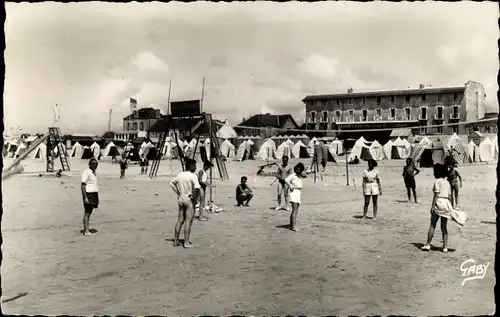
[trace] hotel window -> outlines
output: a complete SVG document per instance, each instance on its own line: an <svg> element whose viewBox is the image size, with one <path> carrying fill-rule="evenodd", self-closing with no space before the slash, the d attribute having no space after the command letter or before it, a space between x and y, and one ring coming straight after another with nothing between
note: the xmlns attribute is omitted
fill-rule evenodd
<svg viewBox="0 0 500 317"><path fill-rule="evenodd" d="M367 121L367 111L368 110L364 109L362 111L362 117L363 121Z"/></svg>
<svg viewBox="0 0 500 317"><path fill-rule="evenodd" d="M453 133L458 133L458 126L454 125L453 127L452 125L452 129Z"/></svg>
<svg viewBox="0 0 500 317"><path fill-rule="evenodd" d="M485 126L485 133L490 133L490 126Z"/></svg>
<svg viewBox="0 0 500 317"><path fill-rule="evenodd" d="M427 108L421 108L420 111L420 119L423 120L427 120Z"/></svg>
<svg viewBox="0 0 500 317"><path fill-rule="evenodd" d="M376 110L376 117L381 117L381 109L379 108L377 109Z"/></svg>
<svg viewBox="0 0 500 317"><path fill-rule="evenodd" d="M311 111L310 116L310 123L316 123L316 113L315 111Z"/></svg>
<svg viewBox="0 0 500 317"><path fill-rule="evenodd" d="M442 134L443 132L443 127L441 126L437 126L436 129L436 133L438 134Z"/></svg>
<svg viewBox="0 0 500 317"><path fill-rule="evenodd" d="M452 109L452 119L459 119L459 106L453 106Z"/></svg>
<svg viewBox="0 0 500 317"><path fill-rule="evenodd" d="M339 105L340 103L340 101L338 100L336 100L336 104Z"/></svg>
<svg viewBox="0 0 500 317"><path fill-rule="evenodd" d="M396 114L396 110L395 108L391 108L390 111L390 116L391 118L395 118Z"/></svg>
<svg viewBox="0 0 500 317"><path fill-rule="evenodd" d="M453 101L457 101L458 97L458 95L455 91L455 93L453 93Z"/></svg>
<svg viewBox="0 0 500 317"><path fill-rule="evenodd" d="M133 131L137 130L137 122L133 122L132 126L132 130L135 130Z"/></svg>
<svg viewBox="0 0 500 317"><path fill-rule="evenodd" d="M130 123L128 122L126 126L127 128L126 127L127 131L130 130Z"/></svg>
<svg viewBox="0 0 500 317"><path fill-rule="evenodd" d="M366 101L366 100L365 96L364 98L363 96L361 100L364 105Z"/></svg>
<svg viewBox="0 0 500 317"><path fill-rule="evenodd" d="M422 102L427 102L427 98L426 94L423 94L421 97Z"/></svg>
<svg viewBox="0 0 500 317"><path fill-rule="evenodd" d="M348 111L348 115L351 119L353 117L354 113L354 111L352 110L350 110Z"/></svg>
<svg viewBox="0 0 500 317"><path fill-rule="evenodd" d="M322 101L322 105L327 105L327 100L322 100L321 103Z"/></svg>
<svg viewBox="0 0 500 317"><path fill-rule="evenodd" d="M442 94L438 94L437 96L437 100L438 102L442 102Z"/></svg>
<svg viewBox="0 0 500 317"><path fill-rule="evenodd" d="M391 103L394 103L395 101L395 97L393 96L391 96Z"/></svg>
<svg viewBox="0 0 500 317"><path fill-rule="evenodd" d="M405 97L405 101L408 105L410 102L410 95L406 95Z"/></svg>
<svg viewBox="0 0 500 317"><path fill-rule="evenodd" d="M381 103L381 97L377 97L377 105L380 105Z"/></svg>
<svg viewBox="0 0 500 317"><path fill-rule="evenodd" d="M328 113L327 111L323 111L322 114L322 122L327 123L328 121Z"/></svg>
<svg viewBox="0 0 500 317"><path fill-rule="evenodd" d="M411 108L407 107L406 109L405 107L405 116L407 120L411 120Z"/></svg>
<svg viewBox="0 0 500 317"><path fill-rule="evenodd" d="M348 104L351 105L352 103L352 98L348 98Z"/></svg>
<svg viewBox="0 0 500 317"><path fill-rule="evenodd" d="M337 110L335 113L336 118L339 119L341 118L341 111Z"/></svg>
<svg viewBox="0 0 500 317"><path fill-rule="evenodd" d="M142 122L140 122L140 131L144 131L144 123Z"/></svg>
<svg viewBox="0 0 500 317"><path fill-rule="evenodd" d="M437 107L437 111L436 118L441 120L442 118L443 120L443 107Z"/></svg>

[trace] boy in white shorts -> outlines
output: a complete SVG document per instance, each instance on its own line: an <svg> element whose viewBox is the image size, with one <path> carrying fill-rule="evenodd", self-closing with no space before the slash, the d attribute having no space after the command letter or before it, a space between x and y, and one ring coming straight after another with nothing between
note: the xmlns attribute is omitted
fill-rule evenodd
<svg viewBox="0 0 500 317"><path fill-rule="evenodd" d="M377 215L378 207L378 196L382 194L382 190L379 175L379 171L374 169L379 165L374 159L368 159L368 169L363 172L363 180L364 202L364 206L363 215L362 219L366 219L368 208L370 202L370 198L372 198L373 204L373 220L375 220Z"/></svg>

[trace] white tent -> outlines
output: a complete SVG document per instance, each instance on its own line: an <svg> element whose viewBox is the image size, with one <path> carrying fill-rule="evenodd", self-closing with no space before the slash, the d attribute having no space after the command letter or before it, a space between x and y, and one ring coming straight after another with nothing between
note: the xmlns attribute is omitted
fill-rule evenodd
<svg viewBox="0 0 500 317"><path fill-rule="evenodd" d="M377 161L385 159L386 157L384 153L384 150L382 146L379 142L375 140L370 146L369 149L369 151L373 159L377 160Z"/></svg>
<svg viewBox="0 0 500 317"><path fill-rule="evenodd" d="M288 140L284 142L277 147L275 151L275 157L278 159L282 159L283 156L288 156L290 159L292 156L292 152L293 142L288 139Z"/></svg>
<svg viewBox="0 0 500 317"><path fill-rule="evenodd" d="M468 147L459 136L455 133L447 140L446 147L445 145L446 150L450 150L452 146L454 150L453 152L452 150L452 155L455 160L459 163L463 163L467 161L469 157L467 153L468 151Z"/></svg>
<svg viewBox="0 0 500 317"><path fill-rule="evenodd" d="M235 146L227 139L224 141L223 141L220 147L220 150L223 156L228 157L232 157L236 156Z"/></svg>
<svg viewBox="0 0 500 317"><path fill-rule="evenodd" d="M206 153L207 159L209 159L211 154L211 145L210 138L206 138L204 142L204 145Z"/></svg>
<svg viewBox="0 0 500 317"><path fill-rule="evenodd" d="M307 149L307 147L303 142L299 140L294 146L293 144L292 151L293 157L298 158L310 158L310 155Z"/></svg>
<svg viewBox="0 0 500 317"><path fill-rule="evenodd" d="M267 139L261 146L257 155L257 158L263 160L270 160L275 158L274 152L275 152L277 148L275 142L271 139Z"/></svg>
<svg viewBox="0 0 500 317"><path fill-rule="evenodd" d="M405 143L399 136L393 143L391 153L391 158L394 159L406 159L410 154L411 147L408 142Z"/></svg>
<svg viewBox="0 0 500 317"><path fill-rule="evenodd" d="M173 159L177 157L178 155L178 150L179 150L176 143L170 140L166 141L162 152L163 156L167 159Z"/></svg>
<svg viewBox="0 0 500 317"><path fill-rule="evenodd" d="M229 125L227 121L226 121L224 125L217 131L216 135L218 138L227 139L233 138L237 138L237 134L233 128Z"/></svg>
<svg viewBox="0 0 500 317"><path fill-rule="evenodd" d="M309 148L313 148L314 150L314 146L319 142L316 137L314 137L309 141L308 146Z"/></svg>
<svg viewBox="0 0 500 317"><path fill-rule="evenodd" d="M33 159L38 160L45 160L46 158L47 148L45 144L43 143L42 143L34 150Z"/></svg>
<svg viewBox="0 0 500 317"><path fill-rule="evenodd" d="M343 153L343 146L341 141L339 140L333 140L329 146L329 150L331 154L335 156L335 155L339 155L339 154Z"/></svg>
<svg viewBox="0 0 500 317"><path fill-rule="evenodd" d="M70 157L75 158L81 158L83 153L83 146L76 142L73 146L71 150Z"/></svg>
<svg viewBox="0 0 500 317"><path fill-rule="evenodd" d="M247 160L249 159L253 159L253 156L251 150L251 145L253 145L253 142L250 140L246 140L248 141L243 141L240 145L237 152L236 156L239 161Z"/></svg>
<svg viewBox="0 0 500 317"><path fill-rule="evenodd" d="M391 159L391 155L392 151L393 141L389 140L384 146L383 144L383 150L385 155L387 159Z"/></svg>
<svg viewBox="0 0 500 317"><path fill-rule="evenodd" d="M468 158L469 162L478 162L480 161L479 152L479 147L471 140L468 145Z"/></svg>
<svg viewBox="0 0 500 317"><path fill-rule="evenodd" d="M499 149L498 144L498 140L496 135L492 140L493 144L493 149L492 158L494 159L498 159Z"/></svg>
<svg viewBox="0 0 500 317"><path fill-rule="evenodd" d="M354 157L358 157L358 159L361 159L361 155L363 150L363 148L369 149L369 147L366 143L366 140L362 137L360 137L355 143L352 149L351 148L351 152L348 157L348 162L356 158Z"/></svg>
<svg viewBox="0 0 500 317"><path fill-rule="evenodd" d="M94 157L97 159L99 159L100 155L100 147L95 141L90 147L90 149L93 153Z"/></svg>
<svg viewBox="0 0 500 317"><path fill-rule="evenodd" d="M487 137L480 143L479 148L479 154L481 162L489 162L493 160L494 152L494 145L492 141Z"/></svg>
<svg viewBox="0 0 500 317"><path fill-rule="evenodd" d="M28 148L25 142L21 141L20 141L18 145L17 149L14 155L15 159L16 158L24 153Z"/></svg>
<svg viewBox="0 0 500 317"><path fill-rule="evenodd" d="M118 149L116 145L112 142L110 142L104 149L102 152L102 156L105 157L111 157L114 155L118 157L120 154Z"/></svg>
<svg viewBox="0 0 500 317"><path fill-rule="evenodd" d="M420 142L414 146L413 150L411 154L411 157L415 163L416 162L419 161L421 156L425 149L427 149L431 148L433 143L432 142L427 136L424 136ZM391 154L390 152L389 155Z"/></svg>

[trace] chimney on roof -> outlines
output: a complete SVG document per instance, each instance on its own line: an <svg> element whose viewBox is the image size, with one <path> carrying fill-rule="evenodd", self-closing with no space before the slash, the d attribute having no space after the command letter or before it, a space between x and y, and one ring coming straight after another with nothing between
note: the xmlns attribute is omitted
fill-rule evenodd
<svg viewBox="0 0 500 317"><path fill-rule="evenodd" d="M352 87L350 88L348 88L347 93L353 93L353 91Z"/></svg>
<svg viewBox="0 0 500 317"><path fill-rule="evenodd" d="M419 84L419 88L422 89L425 87L423 84Z"/></svg>

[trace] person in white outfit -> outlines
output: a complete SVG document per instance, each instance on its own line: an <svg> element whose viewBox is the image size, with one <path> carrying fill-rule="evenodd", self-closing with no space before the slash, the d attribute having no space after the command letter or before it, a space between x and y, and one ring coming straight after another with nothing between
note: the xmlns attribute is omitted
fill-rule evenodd
<svg viewBox="0 0 500 317"><path fill-rule="evenodd" d="M178 195L178 205L179 209L178 218L175 228L174 246L180 246L179 239L181 227L185 224L184 231L185 236L184 243L184 248L191 248L193 247L190 241L191 228L194 217L194 205L199 196L200 189L200 185L198 181L198 178L195 173L196 169L196 161L188 158L185 163L186 167L186 171L181 173L170 182L171 189Z"/></svg>
<svg viewBox="0 0 500 317"><path fill-rule="evenodd" d="M93 210L99 207L98 185L97 183L96 170L98 166L98 162L95 158L91 158L89 162L89 168L84 171L82 175L81 182L81 191L83 200L84 208L84 212L83 223L84 229L83 234L86 236L93 236L94 234L90 232L89 225L89 220Z"/></svg>
<svg viewBox="0 0 500 317"><path fill-rule="evenodd" d="M302 163L298 163L298 164L294 166L294 173L290 174L285 180L286 185L289 189L289 200L292 206L292 211L290 217L290 224L289 228L293 231L298 231L296 224L299 207L301 203L301 197L303 184L302 183L301 176L305 168Z"/></svg>
<svg viewBox="0 0 500 317"><path fill-rule="evenodd" d="M362 220L366 218L370 201L370 197L373 202L373 220L375 220L377 215L378 207L378 196L382 194L382 190L380 182L379 171L374 169L379 165L374 159L368 159L368 169L363 172L363 179L362 184L364 195L364 207Z"/></svg>

